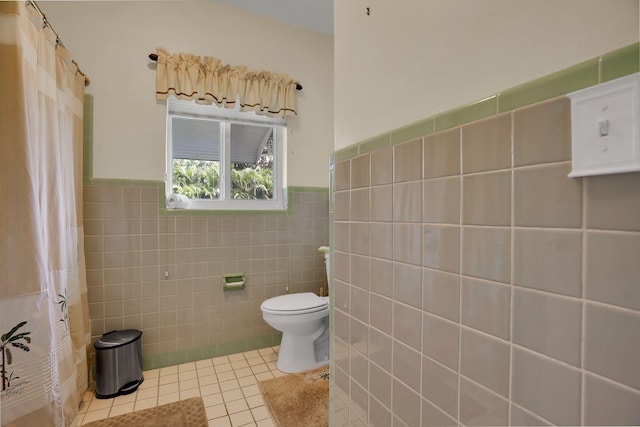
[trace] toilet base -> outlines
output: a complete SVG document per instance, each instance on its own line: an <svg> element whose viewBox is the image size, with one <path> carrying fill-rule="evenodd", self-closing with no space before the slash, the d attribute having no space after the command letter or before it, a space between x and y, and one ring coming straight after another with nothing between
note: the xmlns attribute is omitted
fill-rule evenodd
<svg viewBox="0 0 640 427"><path fill-rule="evenodd" d="M277 368L281 371L287 373L295 373L317 368L327 365L329 362L329 336L328 319L323 319L323 324L324 328L319 335L313 336L298 336L291 334L283 333L277 364Z"/></svg>

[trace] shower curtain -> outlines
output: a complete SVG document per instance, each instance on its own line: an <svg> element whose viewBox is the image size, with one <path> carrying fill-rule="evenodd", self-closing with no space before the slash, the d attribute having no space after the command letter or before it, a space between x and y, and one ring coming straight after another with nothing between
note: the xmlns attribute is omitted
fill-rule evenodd
<svg viewBox="0 0 640 427"><path fill-rule="evenodd" d="M82 120L85 77L34 7L29 3L0 1L0 351L0 426L62 426L77 425L78 405L87 386L87 347L90 341L82 221Z"/></svg>

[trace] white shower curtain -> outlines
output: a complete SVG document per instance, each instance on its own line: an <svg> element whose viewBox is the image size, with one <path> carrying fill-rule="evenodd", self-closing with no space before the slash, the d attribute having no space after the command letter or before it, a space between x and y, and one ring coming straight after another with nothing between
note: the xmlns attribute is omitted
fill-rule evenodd
<svg viewBox="0 0 640 427"><path fill-rule="evenodd" d="M33 5L23 2L0 2L0 343L1 357L0 426L62 426L77 425L78 405L87 386L87 346L90 340L88 318L82 220L82 107L85 78L62 46L58 46L55 33L45 25Z"/></svg>

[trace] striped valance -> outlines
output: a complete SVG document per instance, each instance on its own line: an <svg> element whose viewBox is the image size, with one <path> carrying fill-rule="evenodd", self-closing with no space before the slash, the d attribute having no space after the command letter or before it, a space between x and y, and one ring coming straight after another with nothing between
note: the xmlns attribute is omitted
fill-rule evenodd
<svg viewBox="0 0 640 427"><path fill-rule="evenodd" d="M157 48L158 60L156 79L156 98L162 100L173 94L179 99L193 100L201 104L215 104L220 107L235 108L239 102L240 111L255 111L260 114L283 117L297 114L295 100L297 82L287 76L267 71L250 71L244 66L233 66L222 63L220 59L206 56L202 57L186 53L171 54L162 48Z"/></svg>

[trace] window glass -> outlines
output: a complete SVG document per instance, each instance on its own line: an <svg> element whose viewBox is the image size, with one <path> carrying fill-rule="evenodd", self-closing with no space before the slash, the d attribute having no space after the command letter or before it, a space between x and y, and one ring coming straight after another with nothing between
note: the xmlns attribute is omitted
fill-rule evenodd
<svg viewBox="0 0 640 427"><path fill-rule="evenodd" d="M196 104L190 101L181 101L169 98L168 102L167 127L167 193L184 194L189 200L188 209L246 209L253 210L285 208L283 167L285 150L286 122L282 119L274 119L249 112L242 112Z"/></svg>

